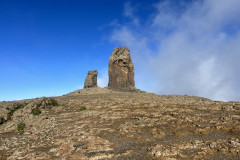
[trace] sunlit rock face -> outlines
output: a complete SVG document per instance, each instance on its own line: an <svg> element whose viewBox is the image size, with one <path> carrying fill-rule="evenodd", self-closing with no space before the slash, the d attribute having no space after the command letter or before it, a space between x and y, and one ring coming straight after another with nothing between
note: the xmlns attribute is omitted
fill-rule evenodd
<svg viewBox="0 0 240 160"><path fill-rule="evenodd" d="M109 66L108 70L109 78L109 82L108 87L114 89L120 89L131 88L135 88L134 71L134 66L132 60L130 56L130 50L126 47L122 47L120 48L115 48L111 55L109 59Z"/></svg>

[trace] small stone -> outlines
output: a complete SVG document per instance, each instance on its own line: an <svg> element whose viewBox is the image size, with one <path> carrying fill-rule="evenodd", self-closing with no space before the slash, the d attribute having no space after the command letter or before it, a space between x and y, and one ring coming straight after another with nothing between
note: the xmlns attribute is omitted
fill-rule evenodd
<svg viewBox="0 0 240 160"><path fill-rule="evenodd" d="M214 148L218 145L217 144L216 142L212 142L209 146L212 150Z"/></svg>

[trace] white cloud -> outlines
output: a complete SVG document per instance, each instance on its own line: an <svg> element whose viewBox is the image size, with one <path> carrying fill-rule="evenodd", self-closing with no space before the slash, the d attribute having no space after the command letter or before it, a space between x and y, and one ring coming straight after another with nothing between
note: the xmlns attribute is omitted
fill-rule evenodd
<svg viewBox="0 0 240 160"><path fill-rule="evenodd" d="M199 0L190 3L186 3L181 6L177 6L169 1L162 1L155 5L156 13L151 15L148 22L140 23L135 27L127 23L119 25L115 27L110 38L111 42L126 46L130 48L135 66L136 72L136 85L144 89L162 94L184 94L202 96L217 100L240 100L240 84L237 83L240 81L240 66L239 62L240 56L240 19L236 16L240 15L240 0ZM134 17L133 11L127 13L125 5L125 15Z"/></svg>
<svg viewBox="0 0 240 160"><path fill-rule="evenodd" d="M98 86L101 87L107 87L108 85L108 70L106 69L102 69L100 72L98 77L99 77L97 81L98 82Z"/></svg>
<svg viewBox="0 0 240 160"><path fill-rule="evenodd" d="M124 13L123 11L124 16L129 17L134 17L134 13L133 12L134 8L131 6L130 2L126 2L124 5Z"/></svg>
<svg viewBox="0 0 240 160"><path fill-rule="evenodd" d="M83 89L84 87L84 83L82 83L75 88L79 89Z"/></svg>
<svg viewBox="0 0 240 160"><path fill-rule="evenodd" d="M135 14L134 15L135 9L130 2L126 2L124 5L124 10L123 15L126 17L130 18L132 23L135 25L138 25L139 24L139 20Z"/></svg>

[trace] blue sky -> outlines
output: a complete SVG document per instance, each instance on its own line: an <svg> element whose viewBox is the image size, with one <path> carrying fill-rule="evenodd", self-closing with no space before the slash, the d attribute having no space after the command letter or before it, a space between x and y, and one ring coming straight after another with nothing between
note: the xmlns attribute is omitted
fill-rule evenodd
<svg viewBox="0 0 240 160"><path fill-rule="evenodd" d="M95 69L99 70L98 83L102 88L108 84L107 70L109 57L115 47L126 46L131 49L131 54L135 67L135 81L138 88L160 94L185 94L206 97L216 100L240 100L240 66L239 62L240 56L240 23L238 15L240 15L240 0L182 0L178 1L174 0L135 0L131 1L95 0L84 1L70 0L1 0L0 6L0 101L30 98L45 96L58 96L82 88L87 71Z"/></svg>

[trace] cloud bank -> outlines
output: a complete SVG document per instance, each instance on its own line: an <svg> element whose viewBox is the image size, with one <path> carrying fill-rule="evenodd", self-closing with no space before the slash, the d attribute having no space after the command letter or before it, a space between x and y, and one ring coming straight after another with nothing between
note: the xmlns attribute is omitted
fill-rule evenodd
<svg viewBox="0 0 240 160"><path fill-rule="evenodd" d="M97 82L98 82L98 86L103 88L108 86L108 71L105 67L104 69L100 70Z"/></svg>
<svg viewBox="0 0 240 160"><path fill-rule="evenodd" d="M127 20L123 23L115 23L112 33L109 38L111 42L121 46L126 46L130 48L136 72L135 77L137 87L160 94L183 94L200 96L210 98L216 100L221 100L225 101L236 100L240 101L240 42L240 20L237 15L240 15L240 0L196 0L198 1L187 2L181 1L177 4L174 4L173 1L162 1L152 6L152 13L150 13L147 20L143 20L138 14L141 10L129 2L125 4L124 15Z"/></svg>

